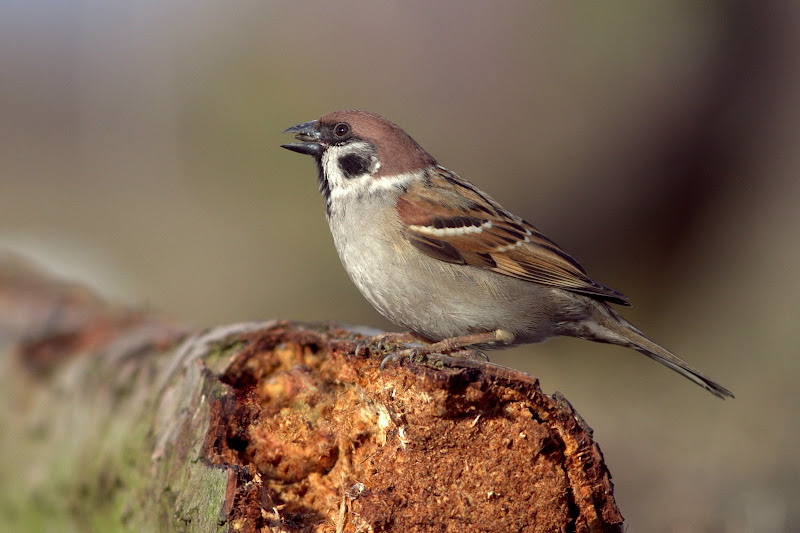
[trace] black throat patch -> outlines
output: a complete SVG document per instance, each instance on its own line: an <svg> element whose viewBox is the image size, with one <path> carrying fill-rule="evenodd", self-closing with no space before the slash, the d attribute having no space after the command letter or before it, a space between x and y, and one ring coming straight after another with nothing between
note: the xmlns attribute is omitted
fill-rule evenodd
<svg viewBox="0 0 800 533"><path fill-rule="evenodd" d="M326 215L330 217L331 203L331 192L329 183L325 175L321 160L320 158L315 158L316 160L318 171L318 179L319 189L325 199L325 203Z"/></svg>

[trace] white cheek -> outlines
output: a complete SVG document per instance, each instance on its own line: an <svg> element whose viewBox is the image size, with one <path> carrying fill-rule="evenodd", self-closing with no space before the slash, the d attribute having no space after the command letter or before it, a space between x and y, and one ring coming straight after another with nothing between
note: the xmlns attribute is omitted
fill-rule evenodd
<svg viewBox="0 0 800 533"><path fill-rule="evenodd" d="M347 154L355 152L362 153L372 150L368 143L355 143L344 146L330 146L323 154L321 161L322 166L329 184L331 199L354 195L358 197L362 197L383 191L396 189L405 186L416 179L422 179L425 170L400 174L393 176L383 176L376 179L374 176L381 167L379 160L373 155L373 164L368 172L356 177L346 177L339 165L339 159Z"/></svg>
<svg viewBox="0 0 800 533"><path fill-rule="evenodd" d="M329 183L332 197L339 196L346 193L355 192L364 190L372 179L371 174L367 173L357 177L347 178L342 171L338 163L339 159L346 154L361 151L369 150L369 146L365 143L358 143L345 146L331 146L323 153L322 160L322 166ZM376 159L373 172L377 171L380 166Z"/></svg>

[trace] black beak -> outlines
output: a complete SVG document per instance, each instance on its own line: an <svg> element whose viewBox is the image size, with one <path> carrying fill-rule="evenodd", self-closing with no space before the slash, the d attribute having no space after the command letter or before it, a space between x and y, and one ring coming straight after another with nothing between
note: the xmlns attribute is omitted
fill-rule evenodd
<svg viewBox="0 0 800 533"><path fill-rule="evenodd" d="M288 128L282 133L294 133L297 140L302 142L284 144L280 145L284 148L299 153L318 157L322 155L323 145L321 141L321 132L315 127L318 121L314 120Z"/></svg>

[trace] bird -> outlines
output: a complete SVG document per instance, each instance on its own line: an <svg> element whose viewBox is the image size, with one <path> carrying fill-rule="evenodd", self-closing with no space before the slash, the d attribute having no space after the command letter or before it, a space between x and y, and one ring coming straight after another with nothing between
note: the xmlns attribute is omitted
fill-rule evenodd
<svg viewBox="0 0 800 533"><path fill-rule="evenodd" d="M356 109L329 112L320 118L287 128L283 133L294 134L294 142L280 145L285 149L313 157L317 167L318 180L332 237L344 269L365 298L387 319L428 343L438 353L453 353L468 348L489 349L535 343L558 335L629 347L670 368L720 398L733 397L733 393L649 338L612 308L612 304L630 305L625 295L590 278L581 265L535 227L503 207L481 189L441 164L398 125L376 114Z"/></svg>

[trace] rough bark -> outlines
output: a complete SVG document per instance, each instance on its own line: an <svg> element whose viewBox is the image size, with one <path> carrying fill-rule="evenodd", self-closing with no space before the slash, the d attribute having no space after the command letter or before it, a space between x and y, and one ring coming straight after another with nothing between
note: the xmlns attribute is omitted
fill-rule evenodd
<svg viewBox="0 0 800 533"><path fill-rule="evenodd" d="M622 518L614 501L611 479L589 428L562 396L545 396L532 376L490 364L459 360L446 367L404 362L381 371L379 354L353 354L363 332L331 324L311 326L280 321L235 325L196 331L154 317L112 309L78 289L37 282L26 285L0 277L0 324L4 324L6 341L24 325L26 331L1 358L2 411L0 515L13 530L108 531L320 531L622 531Z"/></svg>

